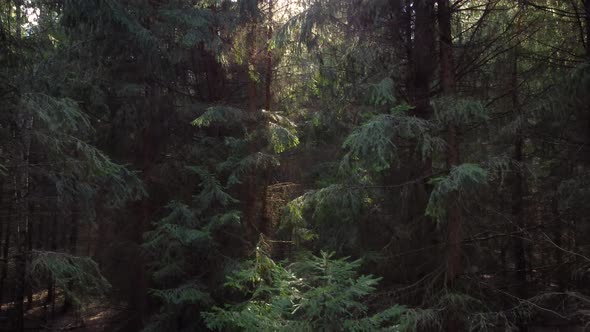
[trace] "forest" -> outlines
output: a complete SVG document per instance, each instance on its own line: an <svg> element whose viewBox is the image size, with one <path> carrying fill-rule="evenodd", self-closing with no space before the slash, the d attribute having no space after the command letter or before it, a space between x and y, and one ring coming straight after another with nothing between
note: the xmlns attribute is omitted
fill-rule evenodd
<svg viewBox="0 0 590 332"><path fill-rule="evenodd" d="M401 332L472 331L575 332L590 331L590 0L0 0L0 331L144 331L397 331Z"/></svg>

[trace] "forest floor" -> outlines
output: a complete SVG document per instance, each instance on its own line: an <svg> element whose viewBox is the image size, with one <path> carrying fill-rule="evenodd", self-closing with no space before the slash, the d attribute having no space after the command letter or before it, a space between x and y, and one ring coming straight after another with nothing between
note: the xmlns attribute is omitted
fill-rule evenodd
<svg viewBox="0 0 590 332"><path fill-rule="evenodd" d="M25 321L25 330L38 332L63 331L90 332L117 331L116 323L124 321L123 312L124 307L115 305L111 302L95 300L81 308L64 312L62 310L64 299L63 295L58 295L54 304L48 304L46 300L47 296L46 292L41 292L33 295L33 300L29 310L26 312ZM10 331L10 326L2 326L0 323L0 331ZM10 303L7 303L9 311Z"/></svg>
<svg viewBox="0 0 590 332"><path fill-rule="evenodd" d="M85 307L77 312L71 311L60 315L51 321L50 325L41 325L38 331L48 332L51 331L78 331L91 332L116 331L116 329L113 325L113 322L119 321L122 310L112 306L108 303L95 302Z"/></svg>

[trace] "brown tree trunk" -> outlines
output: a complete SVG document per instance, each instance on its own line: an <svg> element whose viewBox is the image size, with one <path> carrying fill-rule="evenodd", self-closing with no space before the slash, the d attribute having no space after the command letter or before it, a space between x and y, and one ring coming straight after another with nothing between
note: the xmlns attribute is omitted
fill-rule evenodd
<svg viewBox="0 0 590 332"><path fill-rule="evenodd" d="M408 92L409 98L415 107L414 114L423 119L431 119L433 111L430 102L430 88L435 68L435 62L432 58L432 51L435 47L435 27L434 0L420 0L414 2L414 7L406 5L407 18L405 34L406 39L410 74L408 78ZM413 180L422 179L413 186L412 209L408 211L409 220L418 220L425 221L424 227L429 230L432 224L429 220L425 220L424 213L428 200L429 194L428 178L432 173L432 159L429 155L425 160L417 160L417 166L412 166L408 172L409 178ZM415 17L412 23L411 11L415 11ZM396 176L394 172L392 179Z"/></svg>
<svg viewBox="0 0 590 332"><path fill-rule="evenodd" d="M2 257L1 261L0 278L0 304L4 299L4 291L5 281L7 277L8 267L9 253L12 230L11 226L12 224L11 219L12 221L13 205L13 200L7 200L7 207L8 205L7 214L8 216L5 220L5 230L1 250Z"/></svg>
<svg viewBox="0 0 590 332"><path fill-rule="evenodd" d="M516 165L513 170L514 175L512 193L512 204L513 228L512 233L514 234L513 241L513 245L515 265L515 273L518 284L517 287L517 292L520 296L524 297L526 293L527 273L527 262L523 237L525 226L524 211L523 207L524 203L523 199L524 191L524 182L522 169L523 157L523 138L519 135L514 144L514 161Z"/></svg>
<svg viewBox="0 0 590 332"><path fill-rule="evenodd" d="M259 187L257 181L256 172L253 170L248 172L243 194L245 206L244 207L244 218L246 230L246 236L249 241L253 243L258 240L260 235L257 223L259 216ZM258 106L257 83L253 75L256 75L256 47L257 39L256 37L258 22L255 18L250 23L250 30L247 37L249 46L248 53L247 81L248 103L248 112L250 117L251 125L249 131L257 130L257 124L256 120L258 111ZM256 141L251 141L248 148L250 154L256 153L258 147Z"/></svg>
<svg viewBox="0 0 590 332"><path fill-rule="evenodd" d="M4 231L9 232L9 228L10 216L0 215L0 249L3 248ZM4 195L5 191L4 190L4 185L5 183L3 179L4 178L0 178L0 211L6 211L5 207L10 205L5 205ZM3 298L3 294L4 278L0 275L0 311L2 310ZM0 265L4 268L6 260L6 257L0 255Z"/></svg>
<svg viewBox="0 0 590 332"><path fill-rule="evenodd" d="M77 209L77 202L78 201L74 200L70 218L70 227L67 242L68 250L70 254L75 256L77 253L77 249L79 224L79 213ZM73 308L75 304L72 298L66 293L62 310L64 312L66 312ZM69 291L72 291L74 284L68 284Z"/></svg>
<svg viewBox="0 0 590 332"><path fill-rule="evenodd" d="M434 0L419 0L414 2L415 10L415 22L414 39L412 55L412 72L413 74L410 95L413 100L415 106L415 114L419 117L426 119L431 118L432 112L432 108L430 105L430 86L435 68L435 62L432 57L432 52L435 47L435 33L434 24L435 20L434 9Z"/></svg>
<svg viewBox="0 0 590 332"><path fill-rule="evenodd" d="M53 276L48 276L47 287L47 297L44 305L51 305L51 313L49 317L53 319L55 315L55 286ZM54 212L53 217L51 224L49 239L49 244L47 247L52 251L57 250L57 241L58 223L58 219L57 212Z"/></svg>
<svg viewBox="0 0 590 332"><path fill-rule="evenodd" d="M523 298L526 294L527 272L527 262L523 237L526 226L524 212L524 191L525 181L522 167L524 162L524 139L522 126L518 125L514 144L513 167L513 172L514 176L512 186L512 214L513 218L512 225L514 258L515 264L515 275L518 283L517 288L517 294ZM517 43L513 51L510 87L512 108L517 120L522 114L519 95L518 68L521 26L522 13L519 13L516 21L517 37Z"/></svg>
<svg viewBox="0 0 590 332"><path fill-rule="evenodd" d="M28 206L29 224L26 241L27 252L32 254L33 246L33 242L34 224L32 216L34 215L34 205L28 200ZM33 285L30 283L26 289L27 296L27 300L26 311L33 309Z"/></svg>
<svg viewBox="0 0 590 332"><path fill-rule="evenodd" d="M585 18L586 28L586 57L588 62L590 62L590 0L585 0L584 3ZM590 143L590 116L587 120L587 139ZM587 106L587 110L590 110L588 107Z"/></svg>
<svg viewBox="0 0 590 332"><path fill-rule="evenodd" d="M16 280L15 287L15 316L16 322L15 326L18 332L24 330L24 302L26 287L26 270L30 252L28 248L29 217L27 203L29 174L28 169L28 145L26 137L28 129L24 128L20 135L24 135L25 137L21 137L22 143L19 148L23 149L22 150L21 158L17 160L23 164L15 177L16 205L15 209L17 229L16 236L15 271Z"/></svg>
<svg viewBox="0 0 590 332"><path fill-rule="evenodd" d="M415 107L415 115L423 119L431 119L433 111L430 102L430 87L435 69L435 62L432 58L432 51L435 47L435 25L434 0L420 0L414 2L415 7L415 22L414 41L412 49L412 85L410 94L413 100ZM419 178L427 178L432 172L432 158L428 157L422 163L418 174L413 174L412 177ZM419 186L417 196L419 206L425 206L428 199L427 186L426 179Z"/></svg>
<svg viewBox="0 0 590 332"><path fill-rule="evenodd" d="M26 272L28 256L27 245L29 226L28 203L29 175L29 160L32 124L32 118L22 110L16 113L13 126L15 134L14 137L15 147L14 156L16 157L14 167L15 173L14 178L16 225L17 226L16 237L15 270L16 281L15 286L15 296L14 300L15 306L14 323L15 331L24 331L24 302L26 283ZM22 1L15 1L16 13L16 40L20 42L22 35Z"/></svg>
<svg viewBox="0 0 590 332"><path fill-rule="evenodd" d="M590 0L585 0L584 3L585 14L586 32L586 54L589 61L590 59Z"/></svg>
<svg viewBox="0 0 590 332"><path fill-rule="evenodd" d="M438 0L438 15L439 37L440 59L440 71L442 92L446 96L453 96L455 92L455 80L452 41L451 22L451 11L449 0ZM460 207L454 199L450 199L450 203L448 207L448 233L447 276L447 281L449 285L453 285L461 269L461 249L460 245L461 239L462 217ZM460 164L460 151L456 125L449 122L447 130L447 167L450 169Z"/></svg>
<svg viewBox="0 0 590 332"><path fill-rule="evenodd" d="M266 66L265 95L265 109L269 112L271 108L272 96L272 71L273 63L271 46L271 42L273 31L272 25L273 23L273 10L274 0L268 0L268 14L267 43L266 62Z"/></svg>
<svg viewBox="0 0 590 332"><path fill-rule="evenodd" d="M0 248L3 248L4 230L8 231L8 225L10 218L9 216L5 216L0 213ZM4 192L4 181L2 177L0 177L0 211L5 211ZM3 300L2 295L3 295L2 288L3 284L0 284L0 312L2 309ZM3 256L0 256L0 265L4 264Z"/></svg>
<svg viewBox="0 0 590 332"><path fill-rule="evenodd" d="M440 79L443 96L452 97L455 93L455 89L456 83L455 78L453 54L451 16L452 16L449 0L437 0L438 8L439 45L440 59ZM456 196L453 194L449 199L449 203L447 209L447 241L446 278L447 287L453 289L456 285L457 279L461 272L461 255L462 221L462 212ZM455 167L460 164L460 148L456 124L451 122L447 124L447 167L450 171ZM447 320L446 331L453 332L462 330L460 319L457 314L453 312L454 308L449 308Z"/></svg>

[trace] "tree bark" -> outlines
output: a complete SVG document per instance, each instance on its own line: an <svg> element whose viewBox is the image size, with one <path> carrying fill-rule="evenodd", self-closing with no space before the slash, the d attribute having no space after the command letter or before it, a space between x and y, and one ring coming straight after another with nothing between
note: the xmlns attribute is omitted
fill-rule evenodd
<svg viewBox="0 0 590 332"><path fill-rule="evenodd" d="M409 99L415 108L413 112L415 116L427 120L431 118L433 112L430 102L430 88L435 70L436 61L432 60L432 51L435 47L435 25L434 0L420 0L414 2L414 6L406 5L405 12L406 12L404 25L408 56L409 74L407 80L407 91ZM423 160L418 160L408 171L408 176L411 180L422 179L417 181L412 190L412 203L407 215L408 219L413 221L417 220L424 221L423 225L427 230L431 228L432 223L424 215L424 211L427 205L429 194L428 178L432 173L432 158L428 156ZM396 177L397 170L392 169L392 180ZM412 21L412 11L416 12Z"/></svg>
<svg viewBox="0 0 590 332"><path fill-rule="evenodd" d="M590 0L585 0L584 3L585 14L586 32L586 54L589 61L590 59Z"/></svg>
<svg viewBox="0 0 590 332"><path fill-rule="evenodd" d="M78 200L74 199L70 219L70 225L67 243L68 250L70 254L75 256L77 253L78 234L79 226L78 228L79 219L79 213L77 207L77 201ZM72 298L66 292L62 309L63 312L66 312L73 308L75 304ZM74 285L71 283L68 284L69 291L71 291Z"/></svg>
<svg viewBox="0 0 590 332"><path fill-rule="evenodd" d="M415 6L414 37L414 42L412 46L412 74L410 95L415 107L414 112L416 116L427 120L431 118L433 111L430 102L430 87L435 69L435 62L432 58L432 51L435 47L435 25L434 0L421 0L413 2ZM421 207L426 206L428 199L428 189L427 178L432 172L432 159L429 155L426 159L421 162L418 174L412 174L412 178L425 178L419 184L417 191L417 204Z"/></svg>
<svg viewBox="0 0 590 332"><path fill-rule="evenodd" d="M513 158L513 170L512 195L511 199L512 203L512 214L513 218L512 231L515 235L513 238L513 246L515 266L515 275L518 283L517 294L523 298L526 294L527 272L527 262L523 237L524 235L523 231L526 227L524 212L524 189L525 181L522 166L524 162L524 139L522 125L518 125L516 135L513 147L514 151ZM522 114L521 105L520 105L518 68L520 41L522 13L519 13L516 20L517 38L517 43L513 51L512 58L512 65L510 87L511 102L514 114L517 120Z"/></svg>
<svg viewBox="0 0 590 332"><path fill-rule="evenodd" d="M439 47L440 57L440 79L442 92L445 97L451 97L455 95L456 82L454 68L451 19L452 15L449 0L437 0L438 8ZM461 262L462 216L461 208L457 200L456 192L449 197L449 202L447 208L447 237L446 284L449 289L455 288L457 281L462 269ZM456 125L451 119L447 126L447 158L446 162L449 172L455 167L460 164L460 147ZM453 312L454 308L450 308L450 312L448 312L446 330L450 332L458 331L462 330L461 323L461 319Z"/></svg>
<svg viewBox="0 0 590 332"><path fill-rule="evenodd" d="M44 305L51 305L51 313L49 316L49 318L53 319L55 315L55 286L53 276L48 276L47 287L47 297ZM49 239L49 243L48 248L53 251L57 250L57 241L58 221L57 212L54 212L53 219L51 223L51 227Z"/></svg>
<svg viewBox="0 0 590 332"><path fill-rule="evenodd" d="M451 10L449 0L438 0L438 16L439 38L440 64L441 87L444 96L454 96L456 87L454 67L452 41L451 20ZM447 274L447 281L449 285L453 285L461 269L461 249L460 245L461 239L462 216L460 207L455 200L451 198L448 208L448 233ZM460 164L460 150L456 125L449 122L447 129L447 166L449 170Z"/></svg>
<svg viewBox="0 0 590 332"><path fill-rule="evenodd" d="M26 200L28 201L28 208L29 224L26 241L27 253L32 253L33 247L34 220L32 216L34 216L34 204L30 200ZM26 311L33 309L33 285L29 283L28 287L26 287L27 300Z"/></svg>
<svg viewBox="0 0 590 332"><path fill-rule="evenodd" d="M273 31L272 25L273 23L273 10L274 0L268 0L268 15L267 42L266 62L266 66L265 93L265 108L268 112L271 108L272 98L272 72L273 62L271 46L271 42Z"/></svg>
<svg viewBox="0 0 590 332"><path fill-rule="evenodd" d="M29 160L31 137L32 121L32 117L22 110L18 110L13 121L15 149L14 179L15 201L16 223L17 228L16 235L15 272L16 277L14 301L15 305L14 323L15 331L24 332L24 302L26 283L26 274L27 262L29 254L27 250L27 243L29 228L28 201L29 177ZM22 35L22 1L15 1L16 15L16 40L20 42Z"/></svg>
<svg viewBox="0 0 590 332"><path fill-rule="evenodd" d="M259 187L255 170L248 171L243 190L244 204L244 218L246 230L246 237L248 241L254 243L260 237L257 221L259 217ZM258 129L257 115L258 111L258 102L257 83L253 75L256 75L256 47L257 39L256 37L258 22L254 17L250 23L250 30L247 37L249 46L248 53L247 81L248 103L248 111L251 123L247 131L254 131ZM251 154L256 153L258 149L258 144L254 141L249 142L248 151Z"/></svg>
<svg viewBox="0 0 590 332"><path fill-rule="evenodd" d="M432 112L432 108L430 105L430 86L435 68L435 62L432 58L432 51L435 47L435 33L434 24L435 20L434 9L434 0L419 0L414 2L415 10L415 22L414 41L412 55L412 72L413 74L410 94L415 105L415 114L423 119L427 119L431 118Z"/></svg>
<svg viewBox="0 0 590 332"><path fill-rule="evenodd" d="M5 227L4 238L2 244L2 255L0 275L0 303L4 298L4 291L5 281L7 277L8 267L9 253L12 230L11 226L13 222L11 222L13 210L13 200L7 200L7 205L8 207L7 212L8 218L5 219Z"/></svg>

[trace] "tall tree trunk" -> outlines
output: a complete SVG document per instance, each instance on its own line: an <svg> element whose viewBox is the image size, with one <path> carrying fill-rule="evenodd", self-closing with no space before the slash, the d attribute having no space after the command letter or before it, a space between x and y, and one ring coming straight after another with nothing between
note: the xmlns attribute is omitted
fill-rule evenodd
<svg viewBox="0 0 590 332"><path fill-rule="evenodd" d="M405 9L408 13L406 36L408 45L409 61L411 74L408 80L408 92L409 98L415 107L414 114L423 119L431 119L433 111L430 102L430 88L435 68L435 62L432 58L432 51L435 47L435 29L434 0L420 0L414 2L414 8L408 5ZM425 160L417 160L418 167L410 167L409 176L412 180L423 179L423 181L417 181L413 187L412 208L408 213L408 217L412 220L424 220L424 211L427 204L429 193L428 177L432 174L432 159L429 155ZM415 11L415 18L412 25L411 16L412 9ZM426 228L430 228L431 223L427 221ZM411 27L414 28L412 37ZM395 179L395 174L391 175Z"/></svg>
<svg viewBox="0 0 590 332"><path fill-rule="evenodd" d="M268 0L268 15L267 42L266 62L266 66L265 95L265 108L268 112L271 108L272 96L272 71L273 63L271 46L271 42L273 31L272 25L273 23L273 10L274 0Z"/></svg>
<svg viewBox="0 0 590 332"><path fill-rule="evenodd" d="M451 23L451 10L449 0L438 0L438 19L439 33L440 67L441 85L442 91L445 96L449 97L454 95L456 86L454 68ZM461 269L461 249L460 245L461 239L462 217L460 207L454 199L451 199L448 208L448 230L447 277L447 281L449 285L453 285ZM449 122L447 129L447 167L450 169L460 164L460 151L456 125Z"/></svg>
<svg viewBox="0 0 590 332"><path fill-rule="evenodd" d="M518 282L517 289L517 293L522 296L526 295L527 273L527 262L523 237L524 235L525 223L523 206L524 202L523 198L524 194L524 183L522 165L524 161L523 154L523 140L520 132L514 143L514 161L515 165L513 169L514 176L512 186L512 205L513 227L512 233L514 234L513 241L513 245L515 265L515 274Z"/></svg>
<svg viewBox="0 0 590 332"><path fill-rule="evenodd" d="M559 291L565 292L568 289L566 288L568 276L566 273L563 273L562 267L566 267L563 261L563 252L562 248L564 247L564 239L561 218L559 208L559 202L558 198L554 196L551 200L551 215L554 224L552 225L553 231L554 242L556 246L553 256L555 264L559 267L556 274L552 280L549 280L550 283L555 281L557 283Z"/></svg>
<svg viewBox="0 0 590 332"><path fill-rule="evenodd" d="M20 148L22 154L18 161L24 163L17 172L15 184L16 196L16 218L17 230L16 234L15 273L16 278L15 291L15 307L16 311L15 315L17 332L24 329L24 301L26 286L26 275L27 263L30 253L28 246L29 219L27 203L28 197L29 172L28 167L28 154L29 154L27 138L29 129L25 127L20 135L25 136L20 138L22 142ZM25 122L30 121L25 118Z"/></svg>
<svg viewBox="0 0 590 332"><path fill-rule="evenodd" d="M0 215L0 251L3 246L4 231L9 232L8 225L11 217L7 216ZM4 188L5 181L0 177L0 211L5 211ZM3 278L0 282L0 313L2 309L3 299ZM5 262L5 257L0 256L0 265L4 266Z"/></svg>
<svg viewBox="0 0 590 332"><path fill-rule="evenodd" d="M28 253L32 253L33 249L34 221L33 223L34 207L34 203L33 205L29 199L28 204L29 225L27 234L26 245ZM27 297L27 302L26 309L27 311L33 308L33 285L30 283L26 289Z"/></svg>
<svg viewBox="0 0 590 332"><path fill-rule="evenodd" d="M515 266L515 274L518 282L517 293L523 298L526 294L527 272L527 262L523 237L525 228L524 203L523 199L525 182L523 170L524 156L524 140L522 124L518 126L514 143L513 168L512 195L511 199L512 203L512 214L513 218L512 233L514 234L513 241L513 246ZM512 108L517 120L522 116L522 110L520 105L518 68L520 41L522 13L518 13L516 18L517 42L512 55L512 64L510 86L510 92Z"/></svg>
<svg viewBox="0 0 590 332"><path fill-rule="evenodd" d="M51 313L50 315L46 313L47 318L53 319L55 315L55 286L53 276L49 275L47 283L47 297L44 305L51 305ZM53 251L57 250L57 242L58 220L57 211L54 211L51 226L48 238L49 243L46 247Z"/></svg>
<svg viewBox="0 0 590 332"><path fill-rule="evenodd" d="M76 199L74 199L70 219L69 232L67 242L68 250L70 254L75 256L77 253L78 236L79 226L79 213ZM62 309L63 312L66 312L75 307L75 303L71 296L66 292ZM70 282L67 287L70 289L67 291L71 291L74 285Z"/></svg>
<svg viewBox="0 0 590 332"><path fill-rule="evenodd" d="M8 232L7 226L11 217L0 214L0 248L2 248L5 228ZM5 185L4 179L0 176L0 211L5 211L5 207L6 207L4 199L4 183ZM0 312L2 308L2 289L0 284ZM0 264L3 264L3 260L0 255Z"/></svg>
<svg viewBox="0 0 590 332"><path fill-rule="evenodd" d="M456 84L454 68L451 19L452 15L449 0L437 0L438 8L439 45L440 59L440 77L442 92L445 97L454 97ZM447 239L446 280L447 286L451 289L455 287L457 279L461 272L461 259L462 213L461 208L454 196L450 197L447 209ZM447 124L447 167L450 171L460 163L460 148L456 124L451 122ZM462 330L459 316L458 318L452 307L447 318L447 331L452 332Z"/></svg>
<svg viewBox="0 0 590 332"><path fill-rule="evenodd" d="M15 302L15 331L24 331L24 302L26 283L26 276L27 262L29 254L27 250L27 243L29 228L28 201L29 177L29 162L32 122L32 117L20 108L15 113L15 117L13 127L15 131L14 139L15 143L15 174L14 178L16 225L17 227L16 237L15 270L16 279L14 304ZM16 40L20 43L22 36L22 1L15 1L16 13Z"/></svg>
<svg viewBox="0 0 590 332"><path fill-rule="evenodd" d="M13 207L13 199L7 201L7 207L8 205L7 214L8 216L5 220L5 229L4 236L1 249L1 257L0 282L0 301L4 300L5 281L7 277L8 267L9 254L10 244L12 232L12 214L14 210Z"/></svg>
<svg viewBox="0 0 590 332"><path fill-rule="evenodd" d="M256 47L257 39L256 37L258 22L255 17L250 23L250 30L247 37L249 46L248 53L247 81L248 101L248 110L251 123L249 131L256 131L258 123L256 122L258 107L257 82L254 75L257 75L256 68ZM260 236L257 222L259 215L259 188L255 169L248 172L243 194L245 206L244 207L244 218L246 229L246 238L251 242L255 242ZM257 142L251 141L248 148L250 154L256 153L258 149Z"/></svg>
<svg viewBox="0 0 590 332"><path fill-rule="evenodd" d="M412 84L410 94L415 106L415 114L419 117L426 119L432 118L432 108L430 105L430 87L435 68L435 62L432 58L432 51L435 47L435 33L434 24L435 20L434 9L434 0L419 0L414 2L415 9L414 36L414 40L412 54L412 77Z"/></svg>
<svg viewBox="0 0 590 332"><path fill-rule="evenodd" d="M587 58L590 62L590 0L585 0L584 3L585 14L586 32L586 52Z"/></svg>
<svg viewBox="0 0 590 332"><path fill-rule="evenodd" d="M590 62L590 0L585 0L584 5L585 12L586 34L586 57L588 62ZM590 143L590 115L587 120L587 139ZM587 105L587 109L588 113L590 113L590 109Z"/></svg>
<svg viewBox="0 0 590 332"><path fill-rule="evenodd" d="M247 74L248 81L247 85L248 97L248 110L252 116L257 112L258 106L257 84L254 75L256 75L256 44L257 40L256 36L258 23L255 19L253 22L250 22L250 30L247 37L249 47L248 51Z"/></svg>

